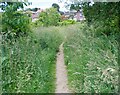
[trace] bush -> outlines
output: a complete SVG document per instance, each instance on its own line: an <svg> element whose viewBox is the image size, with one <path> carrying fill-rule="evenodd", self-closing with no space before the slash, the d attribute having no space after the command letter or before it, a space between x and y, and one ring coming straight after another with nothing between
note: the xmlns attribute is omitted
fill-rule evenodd
<svg viewBox="0 0 120 95"><path fill-rule="evenodd" d="M94 6L90 6L90 4L88 3L84 3L83 6L83 10L87 23L88 21L88 25L89 25L94 23L98 25L97 26L99 25L98 29L96 31L98 35L101 34L106 34L108 36L112 34L112 35L116 34L115 35L119 33L120 32L119 29L119 17L120 5L119 7L120 3L120 2L96 2L92 5ZM102 27L100 30L99 26L100 27Z"/></svg>
<svg viewBox="0 0 120 95"><path fill-rule="evenodd" d="M14 36L18 36L26 34L28 34L26 33L31 31L30 28L30 21L31 21L29 17L25 14L21 12L16 11L12 12L7 11L3 13L2 18L2 31L5 35L6 34L10 36L12 33ZM10 37L9 39L11 39Z"/></svg>
<svg viewBox="0 0 120 95"><path fill-rule="evenodd" d="M94 30L95 34L95 35L99 36L104 34L108 36L110 35L114 35L119 33L119 31L117 25L118 21L113 20L112 22L106 22L108 21L104 22L103 21L95 22L89 27L93 26L91 27L94 27L95 32ZM114 25L113 22L114 23L116 23L115 27Z"/></svg>
<svg viewBox="0 0 120 95"><path fill-rule="evenodd" d="M59 25L66 25L75 24L75 21L73 20L65 20L61 22L59 22Z"/></svg>
<svg viewBox="0 0 120 95"><path fill-rule="evenodd" d="M31 26L34 27L38 27L43 26L43 23L38 20L36 20L36 21L31 23Z"/></svg>
<svg viewBox="0 0 120 95"><path fill-rule="evenodd" d="M55 8L49 8L51 9L46 9L46 11L40 13L39 19L40 20L38 21L43 23L43 26L55 26L60 25L58 23L60 20L60 15Z"/></svg>

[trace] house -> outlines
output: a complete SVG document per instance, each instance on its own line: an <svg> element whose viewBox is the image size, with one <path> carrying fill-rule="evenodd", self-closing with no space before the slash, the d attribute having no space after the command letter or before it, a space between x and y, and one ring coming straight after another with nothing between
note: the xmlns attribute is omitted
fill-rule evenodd
<svg viewBox="0 0 120 95"><path fill-rule="evenodd" d="M68 11L64 13L65 17L70 18L68 19L73 19L74 16L77 11L75 10L72 10Z"/></svg>
<svg viewBox="0 0 120 95"><path fill-rule="evenodd" d="M83 14L82 10L77 10L79 11L73 10L72 10L65 12L62 16L62 18L63 20L70 19L77 21L81 21L85 20L85 18Z"/></svg>
<svg viewBox="0 0 120 95"><path fill-rule="evenodd" d="M39 9L35 12L32 12L32 19L38 18L40 13L43 11L41 8L37 8Z"/></svg>
<svg viewBox="0 0 120 95"><path fill-rule="evenodd" d="M39 16L40 13L43 12L43 9L39 8L38 9L36 12L32 12L32 13L31 17L33 22L37 20L38 20Z"/></svg>
<svg viewBox="0 0 120 95"><path fill-rule="evenodd" d="M83 14L82 10L78 10L75 15L74 18L75 19L77 20L75 21L81 21L85 20L85 18Z"/></svg>

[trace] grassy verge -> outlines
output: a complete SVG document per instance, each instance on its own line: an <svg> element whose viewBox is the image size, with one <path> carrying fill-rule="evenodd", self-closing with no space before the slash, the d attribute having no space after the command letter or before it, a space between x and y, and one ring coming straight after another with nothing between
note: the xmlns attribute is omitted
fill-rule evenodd
<svg viewBox="0 0 120 95"><path fill-rule="evenodd" d="M88 93L114 93L118 91L118 62L117 64L118 56L118 48L117 50L118 44L116 40L116 36L114 35L108 36L108 37L104 35L99 36L95 36L95 32L94 34L95 29L91 26L92 27L89 27L85 24L78 24L80 25L75 25L70 27L66 29L66 43L64 44L65 62L67 66L68 72L68 76L69 84L73 91L73 92Z"/></svg>
<svg viewBox="0 0 120 95"><path fill-rule="evenodd" d="M59 45L62 43L62 38L59 32L54 27L50 27L48 28L38 28L33 30L36 32L31 33L29 36L20 38L15 41L14 39L11 41L7 42L3 42L2 49L2 79L3 83L2 85L3 89L2 89L4 93L19 93L17 92L24 93L47 93L51 92L51 93L55 91L55 69L56 57L56 53L58 50Z"/></svg>

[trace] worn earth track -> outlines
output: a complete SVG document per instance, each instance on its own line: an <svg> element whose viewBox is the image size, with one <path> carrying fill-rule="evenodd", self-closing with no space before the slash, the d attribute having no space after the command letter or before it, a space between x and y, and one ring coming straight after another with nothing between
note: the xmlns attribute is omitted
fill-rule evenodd
<svg viewBox="0 0 120 95"><path fill-rule="evenodd" d="M66 65L65 67L64 59L63 46L64 43L62 43L59 48L59 51L57 55L56 69L56 89L55 93L70 93L70 90L68 88L67 82L68 84L67 74Z"/></svg>

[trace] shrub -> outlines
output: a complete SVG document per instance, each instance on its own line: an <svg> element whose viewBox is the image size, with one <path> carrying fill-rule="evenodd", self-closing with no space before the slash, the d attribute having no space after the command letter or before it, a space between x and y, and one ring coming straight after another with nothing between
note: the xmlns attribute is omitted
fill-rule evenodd
<svg viewBox="0 0 120 95"><path fill-rule="evenodd" d="M26 33L30 31L30 21L31 21L29 17L21 11L17 11L17 9L22 8L23 8L24 4L26 5L28 3L22 2L3 2L3 5L0 6L4 12L2 15L2 30L3 34L6 34L7 38L11 39L14 35L16 37L17 37L21 35L28 34ZM12 37L11 36L12 34Z"/></svg>
<svg viewBox="0 0 120 95"><path fill-rule="evenodd" d="M40 20L38 21L43 23L43 26L55 26L60 25L58 23L60 20L60 15L55 8L49 8L51 9L46 9L46 11L40 13L39 19Z"/></svg>
<svg viewBox="0 0 120 95"><path fill-rule="evenodd" d="M11 32L9 33L13 33L18 36L22 34L23 33L24 34L30 31L30 23L29 25L30 21L29 17L21 12L13 12L9 13L5 12L4 14L3 12L2 21L2 32L6 33Z"/></svg>
<svg viewBox="0 0 120 95"><path fill-rule="evenodd" d="M83 10L86 20L88 22L88 26L89 25L93 23L95 23L101 27L102 25L103 29L98 29L97 33L99 34L103 33L101 34L106 34L108 36L112 34L112 35L117 34L120 32L119 29L119 17L120 5L119 7L120 3L120 2L95 2L92 7L89 3L84 3L83 6Z"/></svg>
<svg viewBox="0 0 120 95"><path fill-rule="evenodd" d="M59 25L66 25L75 24L75 21L73 20L65 20L61 22L59 22Z"/></svg>
<svg viewBox="0 0 120 95"><path fill-rule="evenodd" d="M94 31L97 36L103 35L104 34L108 36L110 35L114 35L119 33L118 26L117 25L118 21L114 19L112 22L106 22L108 21L104 22L103 21L95 22L90 26L94 27L94 30L96 31ZM117 23L115 25L112 23Z"/></svg>
<svg viewBox="0 0 120 95"><path fill-rule="evenodd" d="M31 23L31 26L34 27L38 27L43 26L43 23L38 20L36 20L36 21Z"/></svg>

